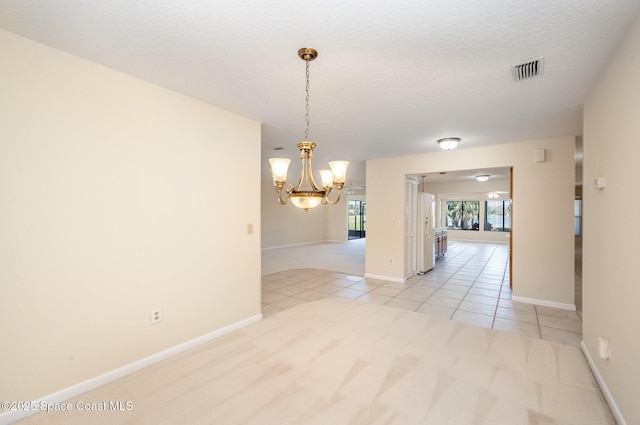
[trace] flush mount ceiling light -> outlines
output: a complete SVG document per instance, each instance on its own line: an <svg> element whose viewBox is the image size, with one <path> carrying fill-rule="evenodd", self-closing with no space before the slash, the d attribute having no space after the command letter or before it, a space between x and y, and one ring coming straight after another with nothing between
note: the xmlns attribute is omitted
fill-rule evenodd
<svg viewBox="0 0 640 425"><path fill-rule="evenodd" d="M461 140L460 138L453 137L449 137L447 138L443 138L438 140L437 142L443 150L451 150L456 148L458 144Z"/></svg>
<svg viewBox="0 0 640 425"><path fill-rule="evenodd" d="M290 184L286 190L286 200L282 196L282 192L285 185L290 159L284 158L269 158L274 185L278 195L279 204L286 205L291 201L293 205L306 211L321 204L336 204L340 199L341 192L345 182L348 161L329 161L330 170L326 169L320 170L322 188L318 187L314 180L312 170L311 163L313 149L317 146L314 142L308 141L309 129L309 63L317 57L318 53L315 49L309 48L298 49L298 56L306 62L306 112L305 119L306 123L304 140L296 145L300 151L301 167L301 172L298 184L295 188ZM328 200L334 186L338 194L334 201Z"/></svg>
<svg viewBox="0 0 640 425"><path fill-rule="evenodd" d="M490 175L477 175L476 177L477 181L483 182L488 180L490 177Z"/></svg>

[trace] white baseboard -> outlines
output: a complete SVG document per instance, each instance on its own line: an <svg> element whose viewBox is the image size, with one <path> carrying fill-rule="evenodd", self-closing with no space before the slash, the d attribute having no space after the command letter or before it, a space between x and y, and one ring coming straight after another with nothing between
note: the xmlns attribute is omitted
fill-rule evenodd
<svg viewBox="0 0 640 425"><path fill-rule="evenodd" d="M321 240L291 244L277 246L265 247L260 249L263 250L268 250L284 248L300 246L316 244L323 243L329 243L344 244L349 242L351 240L332 240L328 239L326 240Z"/></svg>
<svg viewBox="0 0 640 425"><path fill-rule="evenodd" d="M39 412L39 407L42 402L46 404L51 403L60 403L106 384L143 368L159 362L175 355L213 340L231 332L263 319L261 313L196 338L178 345L154 354L82 382L63 389L43 397L33 402L36 409L31 411L17 410L9 411L0 415L0 425L6 425Z"/></svg>
<svg viewBox="0 0 640 425"><path fill-rule="evenodd" d="M580 347L601 390L618 424L619 425L628 425L624 418L606 384L602 376L597 368L589 351L584 342L585 341L581 341Z"/></svg>
<svg viewBox="0 0 640 425"><path fill-rule="evenodd" d="M458 238L452 239L454 238L449 237L449 242L459 242L480 243L502 244L506 245L510 242L507 240L494 240L472 239L462 239ZM451 231L450 229L449 232Z"/></svg>
<svg viewBox="0 0 640 425"><path fill-rule="evenodd" d="M401 278L371 274L365 273L364 277L367 278L378 279L388 281L401 283L405 283L406 281L405 279Z"/></svg>
<svg viewBox="0 0 640 425"><path fill-rule="evenodd" d="M306 242L291 244L277 246L265 247L261 248L261 250L269 250L283 248L284 248L307 245L325 242L326 241L313 241L309 242Z"/></svg>
<svg viewBox="0 0 640 425"><path fill-rule="evenodd" d="M348 242L348 240L341 241L339 240L319 240L315 241L305 242L300 243L284 245L267 247L261 248L263 250L268 250L284 248L285 248L308 245L323 243L341 243L343 244Z"/></svg>
<svg viewBox="0 0 640 425"><path fill-rule="evenodd" d="M543 306L556 308L565 310L576 311L576 307L575 304L571 304L561 303L543 300L523 297L516 296L512 296L512 301L515 301L523 303L532 304Z"/></svg>

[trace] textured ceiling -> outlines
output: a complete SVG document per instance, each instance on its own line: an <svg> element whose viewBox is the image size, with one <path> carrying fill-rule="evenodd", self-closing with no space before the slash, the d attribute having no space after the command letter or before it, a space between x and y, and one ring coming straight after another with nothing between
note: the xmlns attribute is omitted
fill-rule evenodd
<svg viewBox="0 0 640 425"><path fill-rule="evenodd" d="M449 136L462 137L460 148L552 137L582 134L582 104L588 91L640 7L639 0L482 0L395 0L249 1L175 0L1 0L0 5L0 28L4 29L263 122L263 159L272 156L297 157L296 143L304 137L304 62L295 55L300 46L317 48L319 57L311 65L311 140L316 141L315 169L328 159L351 160L349 181L363 185L365 159L437 151L436 139ZM510 66L544 55L544 73L535 79L514 83ZM272 150L280 145L286 148L278 153Z"/></svg>

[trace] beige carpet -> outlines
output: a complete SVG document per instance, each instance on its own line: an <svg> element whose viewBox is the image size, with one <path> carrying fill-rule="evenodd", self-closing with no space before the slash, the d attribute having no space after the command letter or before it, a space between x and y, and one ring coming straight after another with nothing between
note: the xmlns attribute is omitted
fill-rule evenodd
<svg viewBox="0 0 640 425"><path fill-rule="evenodd" d="M366 238L342 242L321 242L276 248L263 249L261 267L263 276L287 270L303 268L317 268L319 264L323 264L333 271L363 276L365 272L365 258Z"/></svg>
<svg viewBox="0 0 640 425"><path fill-rule="evenodd" d="M26 420L28 424L278 424L353 424L514 425L525 424L548 425L598 425L615 423L580 350L576 347L463 324L381 305L342 299L325 299L294 307L185 353L94 390L69 402L101 403L116 400L133 402L131 411L41 413Z"/></svg>

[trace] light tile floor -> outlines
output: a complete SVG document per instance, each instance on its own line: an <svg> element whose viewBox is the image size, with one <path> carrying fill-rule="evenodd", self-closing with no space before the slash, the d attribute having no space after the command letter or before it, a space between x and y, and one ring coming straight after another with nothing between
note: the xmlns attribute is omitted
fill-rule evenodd
<svg viewBox="0 0 640 425"><path fill-rule="evenodd" d="M405 283L400 283L368 278L355 274L306 268L281 271L263 276L262 281L262 313L266 317L279 311L307 302L329 297L350 298L441 317L487 328L492 328L557 342L579 345L582 337L582 320L576 312L512 301L509 287L508 256L507 246L503 244L455 242L450 244L448 252L437 260L435 269L425 274L412 277Z"/></svg>

